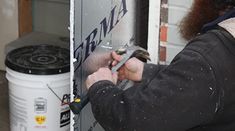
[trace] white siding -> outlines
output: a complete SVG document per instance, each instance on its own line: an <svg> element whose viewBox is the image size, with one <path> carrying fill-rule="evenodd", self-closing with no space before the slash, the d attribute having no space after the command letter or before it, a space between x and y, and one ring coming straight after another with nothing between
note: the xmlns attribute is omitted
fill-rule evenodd
<svg viewBox="0 0 235 131"><path fill-rule="evenodd" d="M149 28L148 35L148 52L150 53L151 63L155 63L155 65L158 61L158 49L159 51L157 44L158 46L159 41L159 37L156 36L159 36L160 21L159 17L160 19L160 0L150 0L149 3L150 3L149 6L149 26L148 30Z"/></svg>

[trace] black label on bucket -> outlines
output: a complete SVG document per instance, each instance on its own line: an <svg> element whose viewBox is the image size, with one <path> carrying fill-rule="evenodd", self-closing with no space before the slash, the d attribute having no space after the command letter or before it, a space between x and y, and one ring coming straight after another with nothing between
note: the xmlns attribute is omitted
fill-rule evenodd
<svg viewBox="0 0 235 131"><path fill-rule="evenodd" d="M70 94L64 94L61 102L61 106L68 105L70 102Z"/></svg>
<svg viewBox="0 0 235 131"><path fill-rule="evenodd" d="M68 111L61 112L60 117L60 127L63 127L69 124L70 124L70 110L66 110Z"/></svg>

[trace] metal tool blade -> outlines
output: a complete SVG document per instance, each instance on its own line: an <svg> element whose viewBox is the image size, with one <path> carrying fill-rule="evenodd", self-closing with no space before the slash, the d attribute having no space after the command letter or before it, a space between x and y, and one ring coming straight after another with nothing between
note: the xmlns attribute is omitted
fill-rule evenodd
<svg viewBox="0 0 235 131"><path fill-rule="evenodd" d="M129 50L131 51L125 52L127 53L122 56L123 58L119 63L111 68L112 73L113 72L117 72L119 68L125 64L132 56L134 52L134 50Z"/></svg>

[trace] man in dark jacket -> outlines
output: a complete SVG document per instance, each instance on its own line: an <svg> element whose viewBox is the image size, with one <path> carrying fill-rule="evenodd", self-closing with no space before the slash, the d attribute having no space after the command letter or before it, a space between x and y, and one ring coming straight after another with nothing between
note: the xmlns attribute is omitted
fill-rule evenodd
<svg viewBox="0 0 235 131"><path fill-rule="evenodd" d="M101 68L87 78L86 85L89 90L88 93L94 115L103 128L108 131L235 131L235 7L235 0L194 0L192 10L185 18L182 23L181 28L182 36L187 39L191 39L189 43L173 60L169 66L162 66L150 64L145 64L135 58L130 59L119 71L118 74L112 72L107 68ZM115 86L117 79L129 79L137 82L134 86L124 91ZM112 53L115 60L114 65L122 58L114 53ZM196 22L195 18L201 20Z"/></svg>

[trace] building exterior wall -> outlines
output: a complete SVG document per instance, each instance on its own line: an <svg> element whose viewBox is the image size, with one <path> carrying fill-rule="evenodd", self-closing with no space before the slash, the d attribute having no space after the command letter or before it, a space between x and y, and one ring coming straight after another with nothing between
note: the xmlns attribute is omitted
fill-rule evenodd
<svg viewBox="0 0 235 131"><path fill-rule="evenodd" d="M189 10L193 1L194 0L162 0L161 7L161 18L160 37L160 63L163 64L169 64L175 56L178 53L182 50L187 42L180 37L178 25L179 25L181 20Z"/></svg>
<svg viewBox="0 0 235 131"><path fill-rule="evenodd" d="M148 23L149 21L148 28L148 51L150 54L151 61L148 61L155 64L157 64L159 60L159 37L160 19L161 1L159 0L149 0L149 16Z"/></svg>

